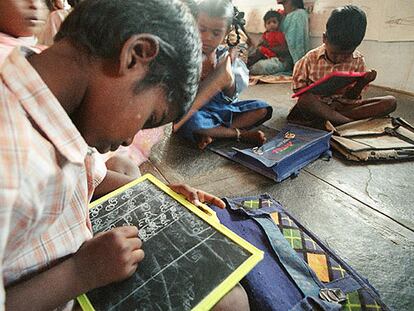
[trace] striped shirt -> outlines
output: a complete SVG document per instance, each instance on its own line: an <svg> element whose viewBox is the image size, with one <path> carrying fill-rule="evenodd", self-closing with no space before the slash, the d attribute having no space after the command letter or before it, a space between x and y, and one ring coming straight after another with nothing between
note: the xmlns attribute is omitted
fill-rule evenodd
<svg viewBox="0 0 414 311"><path fill-rule="evenodd" d="M343 71L362 72L366 71L365 61L363 55L356 50L348 62L334 64L327 58L326 53L325 45L322 45L310 51L294 65L292 88L295 92L313 83L331 73L335 71Z"/></svg>
<svg viewBox="0 0 414 311"><path fill-rule="evenodd" d="M0 251L0 264L3 276L0 280L0 310L4 310L5 298L5 287L50 267L66 256L75 253L83 243L92 236L88 214L88 204L94 189L102 180L107 172L103 162L95 161L94 150L89 148L65 111L38 74L26 59L24 53L29 50L17 47L8 57L1 68L0 75Z"/></svg>

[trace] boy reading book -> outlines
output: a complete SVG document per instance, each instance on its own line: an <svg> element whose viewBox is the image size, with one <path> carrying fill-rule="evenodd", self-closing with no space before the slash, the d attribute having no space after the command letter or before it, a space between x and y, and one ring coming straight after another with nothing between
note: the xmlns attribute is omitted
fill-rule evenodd
<svg viewBox="0 0 414 311"><path fill-rule="evenodd" d="M293 80L293 90L296 92L329 74L335 71L365 72L366 68L363 56L356 49L362 41L365 35L367 22L365 13L357 7L352 5L336 8L331 14L326 25L326 31L323 35L323 45L307 53L294 67ZM361 79L349 88L344 89L339 95L327 96L320 96L307 92L300 96L296 104L287 117L290 122L317 127L324 127L324 123L328 120L335 125L343 124L356 120L387 115L396 109L396 101L394 97L387 96L365 99L360 98L363 88L376 78L376 70L371 70Z"/></svg>
<svg viewBox="0 0 414 311"><path fill-rule="evenodd" d="M121 227L92 237L87 206L97 182L89 145L103 152L128 144L139 129L155 127L180 118L185 112L194 98L200 73L201 48L193 18L178 0L85 0L68 16L56 38L56 43L41 54L34 54L24 48L15 48L0 68L0 203L0 264L2 275L0 282L0 310L49 310L57 308L69 308L71 299L94 288L124 279L136 270L144 255L137 227ZM206 201L223 206L219 199L186 186L176 185L173 190L182 193L192 202ZM177 62L183 64L177 68Z"/></svg>

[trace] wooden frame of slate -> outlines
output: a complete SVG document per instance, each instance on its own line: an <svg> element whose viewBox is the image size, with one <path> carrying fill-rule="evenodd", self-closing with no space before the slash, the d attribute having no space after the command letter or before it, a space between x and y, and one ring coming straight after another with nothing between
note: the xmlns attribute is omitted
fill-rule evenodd
<svg viewBox="0 0 414 311"><path fill-rule="evenodd" d="M153 176L148 174L90 204L90 216L94 233L105 231L124 225L136 225L139 229L139 236L143 241L143 248L145 252L145 259L139 265L133 276L124 281L93 290L77 298L83 310L207 310L211 308L243 278L263 257L263 252L253 246L219 223L214 211L205 205L203 211L187 201Z"/></svg>

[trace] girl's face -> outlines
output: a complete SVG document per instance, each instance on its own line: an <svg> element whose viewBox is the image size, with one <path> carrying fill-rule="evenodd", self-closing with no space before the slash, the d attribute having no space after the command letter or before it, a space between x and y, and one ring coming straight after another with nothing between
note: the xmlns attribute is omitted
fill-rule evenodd
<svg viewBox="0 0 414 311"><path fill-rule="evenodd" d="M30 36L38 32L45 23L48 11L46 6L43 0L0 0L0 31L16 37L26 36Z"/></svg>
<svg viewBox="0 0 414 311"><path fill-rule="evenodd" d="M265 25L266 31L270 32L274 31L278 31L279 25L279 23L276 17L272 17L267 20L266 19Z"/></svg>
<svg viewBox="0 0 414 311"><path fill-rule="evenodd" d="M198 25L201 37L202 43L202 50L204 54L208 55L214 52L217 48L223 41L228 32L228 28L227 19L223 18L215 17L211 17L206 13L200 12L198 16Z"/></svg>

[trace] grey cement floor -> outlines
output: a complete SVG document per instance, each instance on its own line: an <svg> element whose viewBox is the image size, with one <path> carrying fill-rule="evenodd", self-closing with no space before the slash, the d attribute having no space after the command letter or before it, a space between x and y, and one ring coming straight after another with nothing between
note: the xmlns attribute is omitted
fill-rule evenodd
<svg viewBox="0 0 414 311"><path fill-rule="evenodd" d="M287 180L279 184L209 151L200 151L178 138L167 134L164 140L154 148L149 162L142 168L169 182L183 182L210 192L221 197L252 195L268 193L278 200L305 226L312 231L352 266L369 280L380 293L385 303L393 310L414 311L414 162L362 164L351 163L335 157L328 162L319 159L304 169L297 178ZM262 84L254 86L245 91L242 98L256 98L265 100L274 107L273 118L265 124L280 130L285 122L286 115L294 102L290 98L291 93L289 84L267 85ZM414 97L385 91L371 86L368 95L392 94L399 99L399 107L395 114L414 124Z"/></svg>

